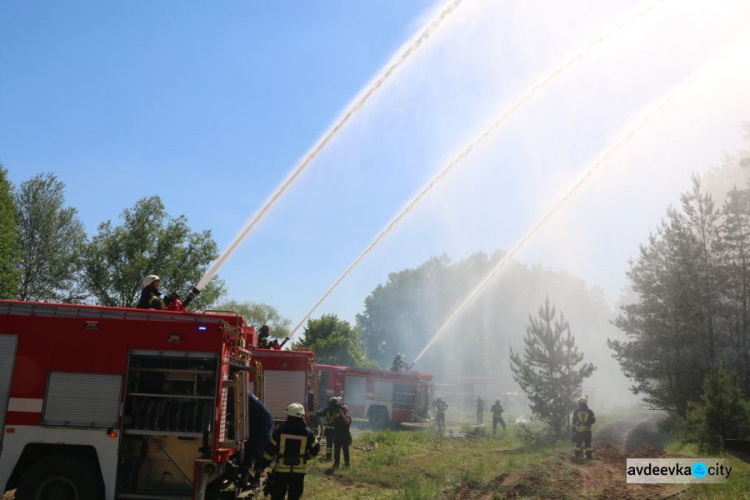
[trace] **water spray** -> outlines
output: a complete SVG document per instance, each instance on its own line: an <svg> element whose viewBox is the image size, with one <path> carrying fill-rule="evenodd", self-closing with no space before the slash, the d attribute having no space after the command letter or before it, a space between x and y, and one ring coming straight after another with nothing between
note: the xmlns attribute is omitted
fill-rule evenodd
<svg viewBox="0 0 750 500"><path fill-rule="evenodd" d="M548 211L490 271L460 305L428 343L415 359L414 363L418 362L430 347L438 341L468 306L484 289L491 280L505 265L534 235L578 190L595 172L613 156L630 142L637 134L654 116L665 108L675 97L706 72L720 56L717 54L686 79L671 89L647 108L642 117L635 125L630 128L612 145L606 148L584 173L552 208ZM724 54L725 50L720 49L719 53Z"/></svg>
<svg viewBox="0 0 750 500"><path fill-rule="evenodd" d="M350 119L393 74L402 64L410 58L444 21L461 4L462 0L450 0L440 11L438 15L413 38L404 44L402 48L365 90L359 94L339 117L334 124L314 145L275 191L271 195L259 210L248 221L241 231L204 275L196 286L197 290L202 290L223 264L234 252L258 223L283 195L289 187L320 153L331 140L347 123Z"/></svg>
<svg viewBox="0 0 750 500"><path fill-rule="evenodd" d="M656 1L638 10L616 27L597 37L546 76L531 87L514 101L501 113L499 118L494 121L473 139L469 143L463 150L419 191L385 227L333 283L300 321L295 326L290 333L291 338L298 330L348 275L395 226L443 179L472 152L474 148L486 139L494 130L507 121L520 109L541 91L552 83L563 73L581 59L632 22L641 17L654 8Z"/></svg>

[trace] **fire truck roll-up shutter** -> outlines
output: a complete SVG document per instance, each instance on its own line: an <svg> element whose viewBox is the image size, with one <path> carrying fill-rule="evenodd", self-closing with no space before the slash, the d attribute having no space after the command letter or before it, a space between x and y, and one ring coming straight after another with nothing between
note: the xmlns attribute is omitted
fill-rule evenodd
<svg viewBox="0 0 750 500"><path fill-rule="evenodd" d="M49 425L85 427L116 427L118 423L122 380L120 375L71 373L61 372L51 372L47 389L42 425Z"/></svg>
<svg viewBox="0 0 750 500"><path fill-rule="evenodd" d="M287 406L294 402L300 403L304 405L306 398L306 371L264 370L264 403L276 420L285 420L287 416L285 412Z"/></svg>
<svg viewBox="0 0 750 500"><path fill-rule="evenodd" d="M0 335L0 449L2 449L2 440L4 433L5 417L8 405L12 372L13 372L17 341L18 336L12 335Z"/></svg>

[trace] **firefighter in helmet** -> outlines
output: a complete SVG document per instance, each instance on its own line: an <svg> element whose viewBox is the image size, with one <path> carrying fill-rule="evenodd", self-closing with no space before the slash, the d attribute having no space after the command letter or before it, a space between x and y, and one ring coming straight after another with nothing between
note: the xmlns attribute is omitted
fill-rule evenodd
<svg viewBox="0 0 750 500"><path fill-rule="evenodd" d="M296 500L300 498L303 492L305 475L308 469L307 462L319 453L320 445L312 430L306 424L304 420L305 411L303 405L299 403L292 403L286 407L287 420L276 429L269 440L263 456L263 467L265 468L275 461L273 469L267 482L268 489L272 500L283 500L287 494L289 500Z"/></svg>
<svg viewBox="0 0 750 500"><path fill-rule="evenodd" d="M577 409L575 409L572 415L572 428L573 434L572 439L575 444L576 442L575 458L582 458L585 452L586 459L592 459L592 451L591 442L592 436L591 427L595 422L595 416L593 411L588 408L587 399L585 396L580 398Z"/></svg>
<svg viewBox="0 0 750 500"><path fill-rule="evenodd" d="M408 367L407 363L403 359L403 355L398 352L392 364L391 372L403 372L407 371Z"/></svg>
<svg viewBox="0 0 750 500"><path fill-rule="evenodd" d="M340 398L334 396L330 398L327 407L317 412L317 417L324 417L326 421L324 428L324 435L326 442L326 453L325 460L331 460L333 452L334 436L335 427L334 426L334 416L340 411Z"/></svg>
<svg viewBox="0 0 750 500"><path fill-rule="evenodd" d="M271 348L271 342L269 337L270 335L270 328L266 323L260 327L258 335L258 348L269 349Z"/></svg>
<svg viewBox="0 0 750 500"><path fill-rule="evenodd" d="M497 425L500 424L504 432L506 429L506 424L502 418L502 414L504 410L500 399L496 399L495 403L493 405L490 409L492 414L493 422L493 434L496 434Z"/></svg>
<svg viewBox="0 0 750 500"><path fill-rule="evenodd" d="M175 294L172 294L162 299L160 290L161 281L159 277L155 275L147 275L142 282L142 292L137 307L141 309L149 309L166 310L173 301L180 297Z"/></svg>

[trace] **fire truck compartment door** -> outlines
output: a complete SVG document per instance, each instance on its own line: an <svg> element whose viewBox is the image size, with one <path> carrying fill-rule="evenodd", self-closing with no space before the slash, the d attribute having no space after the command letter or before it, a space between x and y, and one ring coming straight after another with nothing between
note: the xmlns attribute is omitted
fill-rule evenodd
<svg viewBox="0 0 750 500"><path fill-rule="evenodd" d="M345 378L344 399L345 404L352 406L365 405L366 382L366 378L357 376L348 376Z"/></svg>
<svg viewBox="0 0 750 500"><path fill-rule="evenodd" d="M375 381L374 388L374 401L391 402L393 399L393 382L387 381Z"/></svg>
<svg viewBox="0 0 750 500"><path fill-rule="evenodd" d="M306 386L306 372L303 370L292 371L280 370L264 370L264 381L263 385L264 403L276 420L285 420L287 416L285 412L287 406L292 403L297 402L303 404L306 400L307 389Z"/></svg>
<svg viewBox="0 0 750 500"><path fill-rule="evenodd" d="M42 424L50 425L90 427L116 427L119 419L120 399L122 377L118 375L57 372L51 372L47 388L47 394Z"/></svg>
<svg viewBox="0 0 750 500"><path fill-rule="evenodd" d="M4 427L5 423L5 417L8 407L11 379L13 371L18 337L15 335L0 335L0 450L2 450L2 440L5 433Z"/></svg>

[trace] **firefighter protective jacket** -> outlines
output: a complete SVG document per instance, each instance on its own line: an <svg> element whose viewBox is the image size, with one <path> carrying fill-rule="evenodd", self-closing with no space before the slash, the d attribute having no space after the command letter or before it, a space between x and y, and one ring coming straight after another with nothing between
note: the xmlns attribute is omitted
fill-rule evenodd
<svg viewBox="0 0 750 500"><path fill-rule="evenodd" d="M167 307L172 301L171 297L166 297L163 301L161 297L161 293L150 285L142 290L141 296L137 305L137 308L142 309L153 309L162 310L167 309Z"/></svg>
<svg viewBox="0 0 750 500"><path fill-rule="evenodd" d="M493 418L500 418L504 410L501 404L497 403L494 403L490 410L493 415Z"/></svg>
<svg viewBox="0 0 750 500"><path fill-rule="evenodd" d="M308 427L302 418L291 417L273 432L263 456L263 466L266 467L276 458L276 463L272 471L279 473L293 473L304 474L308 472L307 461L319 453L320 445L312 430Z"/></svg>
<svg viewBox="0 0 750 500"><path fill-rule="evenodd" d="M316 414L320 417L325 417L326 419L325 429L334 430L333 419L334 415L339 411L339 405L334 405L328 404L330 405Z"/></svg>
<svg viewBox="0 0 750 500"><path fill-rule="evenodd" d="M577 408L573 413L572 424L574 432L590 432L592 424L595 422L595 416L592 410L585 406Z"/></svg>

